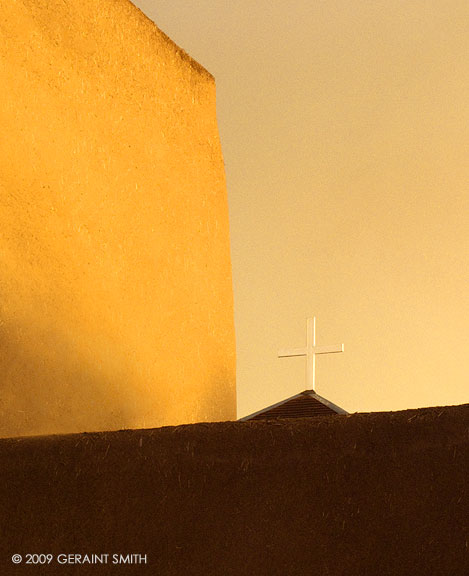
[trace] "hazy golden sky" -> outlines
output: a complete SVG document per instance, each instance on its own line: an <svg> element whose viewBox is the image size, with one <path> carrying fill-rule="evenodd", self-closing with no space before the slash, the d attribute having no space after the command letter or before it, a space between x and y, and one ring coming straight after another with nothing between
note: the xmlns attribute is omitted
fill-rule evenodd
<svg viewBox="0 0 469 576"><path fill-rule="evenodd" d="M225 161L229 195L238 365L237 382L239 417L305 389L303 358L277 359L277 349L304 345L307 315L318 317L318 344L345 343L345 353L317 359L317 392L350 411L388 410L468 402L469 334L469 7L468 0L308 1L289 2L134 0L158 26L217 78L218 119Z"/></svg>

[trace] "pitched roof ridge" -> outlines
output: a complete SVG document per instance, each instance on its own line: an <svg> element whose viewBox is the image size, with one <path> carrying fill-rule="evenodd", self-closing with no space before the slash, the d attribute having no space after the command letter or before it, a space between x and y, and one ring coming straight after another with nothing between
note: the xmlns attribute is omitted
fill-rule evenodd
<svg viewBox="0 0 469 576"><path fill-rule="evenodd" d="M257 418L264 414L277 411L277 413L282 406L288 411L289 408L285 406L292 403L296 404L304 398L308 398L324 406L329 411L339 414L348 414L345 410L326 399L320 396L314 390L305 390L301 392L276 403L239 419L239 421L246 421ZM297 407L297 411L301 411L301 408Z"/></svg>

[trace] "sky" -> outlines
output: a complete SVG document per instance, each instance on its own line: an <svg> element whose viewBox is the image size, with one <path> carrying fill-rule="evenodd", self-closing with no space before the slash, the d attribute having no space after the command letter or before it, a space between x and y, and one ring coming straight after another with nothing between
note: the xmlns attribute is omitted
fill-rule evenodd
<svg viewBox="0 0 469 576"><path fill-rule="evenodd" d="M304 358L277 358L277 350L305 345L307 316L317 316L317 344L345 344L345 352L317 358L316 392L350 412L394 410L427 406L460 404L468 401L469 335L469 191L469 67L469 4L464 0L319 1L311 2L137 0L133 2L183 49L215 76L217 88L217 115L227 177L236 326L238 414L239 418L306 389Z"/></svg>

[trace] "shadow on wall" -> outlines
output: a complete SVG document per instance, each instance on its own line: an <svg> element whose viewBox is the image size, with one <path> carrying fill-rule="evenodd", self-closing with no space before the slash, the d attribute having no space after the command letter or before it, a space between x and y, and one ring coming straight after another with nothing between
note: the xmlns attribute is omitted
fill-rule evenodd
<svg viewBox="0 0 469 576"><path fill-rule="evenodd" d="M92 343L86 341L86 336L62 333L56 326L37 326L2 323L0 327L0 436L5 437L87 431L113 430L131 427L136 418L136 402L129 384L132 380L124 354L119 354L115 342L107 341L104 335L99 342L94 335Z"/></svg>
<svg viewBox="0 0 469 576"><path fill-rule="evenodd" d="M67 575L126 574L177 576L303 576L313 574L335 576L391 575L434 576L467 576L467 523L466 500L469 457L467 430L469 406L272 421L211 423L143 430L25 439L0 440L0 525L7 527L0 539L0 573L4 576L23 574L12 562L13 553L42 550L54 555L54 560L43 571L39 568L24 574ZM83 551L147 553L148 565L115 572L112 566L64 566L55 561L58 554Z"/></svg>
<svg viewBox="0 0 469 576"><path fill-rule="evenodd" d="M237 416L236 411L236 402L235 379L232 374L230 366L220 364L211 371L208 382L198 400L197 405L197 413L194 418L195 422L206 422L227 421L226 412L226 406L235 406L231 420L236 420ZM209 420L206 416L211 415Z"/></svg>

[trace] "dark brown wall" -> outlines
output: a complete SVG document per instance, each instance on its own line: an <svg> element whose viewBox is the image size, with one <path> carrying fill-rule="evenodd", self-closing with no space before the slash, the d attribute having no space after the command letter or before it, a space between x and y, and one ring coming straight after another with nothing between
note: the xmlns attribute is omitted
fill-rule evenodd
<svg viewBox="0 0 469 576"><path fill-rule="evenodd" d="M459 576L467 573L467 496L469 404L464 406L271 422L229 422L119 432L0 440L0 574L114 574L287 576L316 574L321 576L406 575ZM11 555L31 553L147 553L148 566L58 566L55 560L47 567L12 566Z"/></svg>

